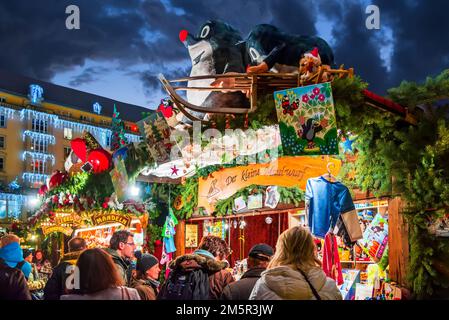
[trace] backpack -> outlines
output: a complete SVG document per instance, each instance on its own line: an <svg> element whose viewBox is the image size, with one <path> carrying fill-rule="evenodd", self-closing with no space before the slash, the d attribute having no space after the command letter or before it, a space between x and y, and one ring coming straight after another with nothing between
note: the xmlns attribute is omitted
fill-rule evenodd
<svg viewBox="0 0 449 320"><path fill-rule="evenodd" d="M202 268L190 270L186 270L179 268L171 272L168 279L164 284L158 296L158 300L209 300L209 277L207 272Z"/></svg>

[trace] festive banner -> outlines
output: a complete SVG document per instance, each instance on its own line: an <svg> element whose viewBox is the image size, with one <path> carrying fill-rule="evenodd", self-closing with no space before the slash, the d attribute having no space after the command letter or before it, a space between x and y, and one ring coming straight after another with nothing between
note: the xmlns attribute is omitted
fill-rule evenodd
<svg viewBox="0 0 449 320"><path fill-rule="evenodd" d="M278 91L274 93L275 102L281 136L282 144L284 155L327 155L338 154L337 132L332 91L330 83L319 84Z"/></svg>
<svg viewBox="0 0 449 320"><path fill-rule="evenodd" d="M254 184L261 185L291 187L295 186L305 190L307 179L321 175L327 172L327 165L330 161L336 165L331 168L333 175L337 175L341 167L341 160L324 157L282 157L273 162L264 164L256 164L223 169L215 172L207 177L199 179L198 206L205 208L206 212L210 214L214 211L215 203L220 200L229 198L239 190Z"/></svg>
<svg viewBox="0 0 449 320"><path fill-rule="evenodd" d="M196 224L186 224L185 235L185 247L190 248L196 248L198 245L198 225Z"/></svg>
<svg viewBox="0 0 449 320"><path fill-rule="evenodd" d="M132 219L130 216L119 213L103 213L97 214L91 217L93 225L99 225L111 223L119 223L125 226L126 227L130 227Z"/></svg>
<svg viewBox="0 0 449 320"><path fill-rule="evenodd" d="M69 213L65 214L62 212L57 212L56 210L55 224L58 225L68 224L73 225L78 225L82 223L82 219L79 215L74 212Z"/></svg>
<svg viewBox="0 0 449 320"><path fill-rule="evenodd" d="M65 227L58 225L52 225L50 226L42 226L42 229L44 236L47 236L48 234L57 232L62 233L70 237L73 232L73 229L69 227Z"/></svg>

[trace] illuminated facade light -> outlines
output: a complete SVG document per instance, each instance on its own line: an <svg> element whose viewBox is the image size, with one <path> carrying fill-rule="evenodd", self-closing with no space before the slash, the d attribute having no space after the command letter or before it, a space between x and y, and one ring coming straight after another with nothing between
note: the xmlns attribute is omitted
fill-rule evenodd
<svg viewBox="0 0 449 320"><path fill-rule="evenodd" d="M26 172L22 174L22 179L27 182L34 183L38 182L39 183L45 183L47 178L49 177L49 175L43 174L34 173L28 172Z"/></svg>
<svg viewBox="0 0 449 320"><path fill-rule="evenodd" d="M7 119L13 119L15 114L16 110L9 108L1 106L0 107L0 115L4 115Z"/></svg>
<svg viewBox="0 0 449 320"><path fill-rule="evenodd" d="M43 99L43 95L44 91L42 87L36 84L31 84L29 87L29 94L28 96L32 104L39 104L41 103Z"/></svg>
<svg viewBox="0 0 449 320"><path fill-rule="evenodd" d="M58 116L56 115L29 109L22 109L20 112L20 119L21 121L29 119L33 119L46 121L55 125L57 125L59 121L60 121Z"/></svg>
<svg viewBox="0 0 449 320"><path fill-rule="evenodd" d="M28 136L33 140L38 140L42 141L46 143L53 144L54 146L55 142L55 136L49 134L36 132L34 131L27 130L23 132L23 141L25 141L26 136Z"/></svg>
<svg viewBox="0 0 449 320"><path fill-rule="evenodd" d="M96 101L93 105L93 109L94 113L100 114L102 109L102 106L97 102Z"/></svg>
<svg viewBox="0 0 449 320"><path fill-rule="evenodd" d="M50 160L52 161L52 165L56 164L55 163L55 156L51 154L43 153L28 151L24 151L22 155L22 160L24 160L25 161L27 156L31 157L32 161L41 160L45 161Z"/></svg>

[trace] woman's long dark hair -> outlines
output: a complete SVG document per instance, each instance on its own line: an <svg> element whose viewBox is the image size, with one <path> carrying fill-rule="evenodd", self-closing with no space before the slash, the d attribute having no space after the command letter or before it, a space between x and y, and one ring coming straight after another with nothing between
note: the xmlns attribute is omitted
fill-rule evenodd
<svg viewBox="0 0 449 320"><path fill-rule="evenodd" d="M108 288L116 287L124 285L124 282L119 273L110 255L102 249L96 248L85 250L78 258L76 265L78 267L80 279L80 286L79 290L76 290L76 293L87 294L93 293L104 290Z"/></svg>

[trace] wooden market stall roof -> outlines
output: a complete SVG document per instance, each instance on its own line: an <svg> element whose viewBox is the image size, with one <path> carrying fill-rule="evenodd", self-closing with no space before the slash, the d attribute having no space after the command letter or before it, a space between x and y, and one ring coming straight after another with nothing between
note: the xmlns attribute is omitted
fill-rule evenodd
<svg viewBox="0 0 449 320"><path fill-rule="evenodd" d="M408 108L397 103L391 100L376 94L371 91L364 89L362 92L365 98L366 103L371 106L387 111L388 111L401 116L405 118L405 121L411 124L416 124L417 122L416 118L409 112Z"/></svg>

